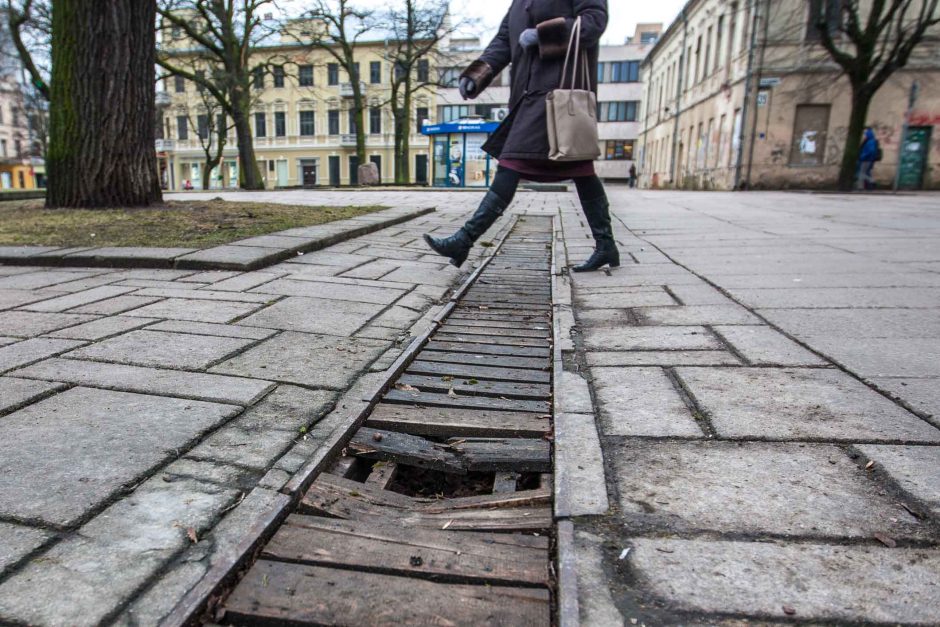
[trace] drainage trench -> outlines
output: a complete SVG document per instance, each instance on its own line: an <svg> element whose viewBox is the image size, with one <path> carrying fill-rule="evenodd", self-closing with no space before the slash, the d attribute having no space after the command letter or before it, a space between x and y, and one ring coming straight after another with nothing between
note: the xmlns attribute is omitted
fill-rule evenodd
<svg viewBox="0 0 940 627"><path fill-rule="evenodd" d="M551 455L551 218L521 217L496 255L459 299L448 317L390 387L361 428L356 431L340 458L319 475L216 612L215 621L231 625L340 625L363 624L546 625L551 623L552 460Z"/></svg>

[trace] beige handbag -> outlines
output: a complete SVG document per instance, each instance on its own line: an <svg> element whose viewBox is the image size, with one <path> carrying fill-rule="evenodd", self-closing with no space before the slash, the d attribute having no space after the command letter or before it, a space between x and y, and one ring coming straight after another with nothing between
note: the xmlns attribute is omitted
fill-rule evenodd
<svg viewBox="0 0 940 627"><path fill-rule="evenodd" d="M555 161L577 161L594 160L601 155L597 126L597 104L595 94L591 91L586 52L580 51L581 18L579 16L574 22L563 67L560 87L546 95L547 128L550 149L549 158ZM571 86L565 90L565 80L570 59L572 67ZM577 89L578 69L580 65L584 89Z"/></svg>

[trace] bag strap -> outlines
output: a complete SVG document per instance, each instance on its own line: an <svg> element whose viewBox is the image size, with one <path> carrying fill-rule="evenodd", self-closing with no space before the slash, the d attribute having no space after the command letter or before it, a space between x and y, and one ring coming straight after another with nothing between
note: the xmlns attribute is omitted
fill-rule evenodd
<svg viewBox="0 0 940 627"><path fill-rule="evenodd" d="M570 90L574 90L577 78L578 68L577 66L579 57L581 22L581 18L579 15L574 22L569 39L562 71L562 78L560 88L564 89L564 84L569 61L572 57L572 50L574 60L572 64L573 69L571 86Z"/></svg>

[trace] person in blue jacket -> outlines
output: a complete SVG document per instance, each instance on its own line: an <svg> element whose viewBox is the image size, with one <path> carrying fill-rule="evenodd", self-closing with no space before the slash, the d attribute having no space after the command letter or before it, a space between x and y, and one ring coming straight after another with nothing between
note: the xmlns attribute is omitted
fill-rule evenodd
<svg viewBox="0 0 940 627"><path fill-rule="evenodd" d="M870 190L874 189L873 169L875 162L879 160L880 156L880 147L877 139L871 127L866 127L864 134L862 143L859 150L858 163L856 175L859 189L866 190Z"/></svg>

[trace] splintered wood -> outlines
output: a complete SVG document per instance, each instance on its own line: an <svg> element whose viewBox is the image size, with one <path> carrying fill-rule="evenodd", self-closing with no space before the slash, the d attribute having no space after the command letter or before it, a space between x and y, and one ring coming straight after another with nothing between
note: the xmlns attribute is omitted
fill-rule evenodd
<svg viewBox="0 0 940 627"><path fill-rule="evenodd" d="M224 603L216 618L228 625L550 625L551 437L551 218L525 217L518 221L498 253L459 300L450 315L394 382L347 446L344 454L317 478Z"/></svg>

